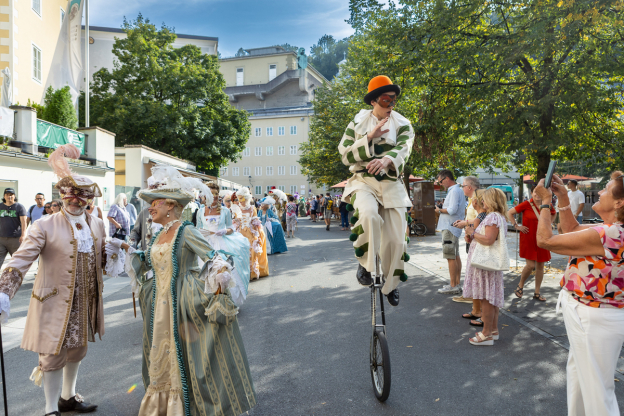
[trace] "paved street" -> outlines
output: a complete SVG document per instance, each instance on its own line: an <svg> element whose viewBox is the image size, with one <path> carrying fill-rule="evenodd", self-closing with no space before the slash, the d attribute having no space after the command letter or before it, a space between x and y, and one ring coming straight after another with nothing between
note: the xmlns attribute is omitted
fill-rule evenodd
<svg viewBox="0 0 624 416"><path fill-rule="evenodd" d="M269 257L271 277L252 282L247 302L241 309L239 319L257 393L258 406L248 413L253 416L300 415L566 415L565 366L567 354L563 323L554 313L557 292L555 279L548 277L544 293L549 302L539 304L529 299L533 287L528 284L523 301L512 300L518 277L511 274L506 277L507 311L500 317L501 339L492 347L472 347L467 340L475 331L460 314L469 310L469 305L452 302L449 297L436 293L448 271L440 259L439 237L412 238L409 251L412 259L407 271L410 279L401 286L401 305L387 312L388 336L392 365L392 389L388 401L381 405L374 397L368 365L370 329L370 292L359 286L354 276L357 265L347 231L341 232L334 222L330 232L325 231L323 224L301 219L296 239L287 239L290 252ZM134 318L127 279L109 279L105 285L106 334L104 340L89 345L90 352L83 363L78 381L78 390L87 400L101 405L96 414L110 416L136 416L144 392L140 376L141 338L142 322ZM43 415L44 392L27 379L37 363L36 354L13 347L5 353L10 415ZM27 281L13 305L12 328L4 338L5 351L13 345L32 285ZM624 376L616 374L623 381L615 384L620 408L624 410ZM135 383L137 389L127 393Z"/></svg>

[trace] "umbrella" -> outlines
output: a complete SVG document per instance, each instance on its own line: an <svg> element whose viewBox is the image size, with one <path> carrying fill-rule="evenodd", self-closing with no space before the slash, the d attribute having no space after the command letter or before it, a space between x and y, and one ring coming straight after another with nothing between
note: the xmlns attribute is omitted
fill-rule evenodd
<svg viewBox="0 0 624 416"><path fill-rule="evenodd" d="M10 70L7 66L5 69L1 71L4 77L3 79L2 94L0 104L0 106L7 107L7 108L11 106L13 97L12 82Z"/></svg>

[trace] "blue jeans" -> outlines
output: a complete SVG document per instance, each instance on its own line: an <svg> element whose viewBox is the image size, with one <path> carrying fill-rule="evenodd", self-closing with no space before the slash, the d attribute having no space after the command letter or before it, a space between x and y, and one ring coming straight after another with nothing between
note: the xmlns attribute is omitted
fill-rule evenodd
<svg viewBox="0 0 624 416"><path fill-rule="evenodd" d="M341 227L348 228L349 226L348 216L348 212L341 212Z"/></svg>

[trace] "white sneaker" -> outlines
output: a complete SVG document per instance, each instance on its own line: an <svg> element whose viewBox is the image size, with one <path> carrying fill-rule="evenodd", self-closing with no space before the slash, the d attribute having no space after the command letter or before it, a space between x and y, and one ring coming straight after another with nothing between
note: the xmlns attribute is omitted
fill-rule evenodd
<svg viewBox="0 0 624 416"><path fill-rule="evenodd" d="M444 291L449 289L450 288L452 287L449 285L444 285L442 288L438 289L439 294L440 293L443 293Z"/></svg>
<svg viewBox="0 0 624 416"><path fill-rule="evenodd" d="M442 294L459 294L461 293L461 289L459 285L455 287L449 287L442 290L437 291Z"/></svg>

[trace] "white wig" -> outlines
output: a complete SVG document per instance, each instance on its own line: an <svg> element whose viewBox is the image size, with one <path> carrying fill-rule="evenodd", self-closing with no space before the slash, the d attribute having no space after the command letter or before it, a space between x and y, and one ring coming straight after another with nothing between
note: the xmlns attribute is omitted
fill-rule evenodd
<svg viewBox="0 0 624 416"><path fill-rule="evenodd" d="M272 197L268 196L260 200L260 203L263 205L268 205L273 206L275 203L276 202Z"/></svg>
<svg viewBox="0 0 624 416"><path fill-rule="evenodd" d="M231 199L231 197L234 192L235 191L229 190L221 190L219 194L219 196L225 200L226 199Z"/></svg>
<svg viewBox="0 0 624 416"><path fill-rule="evenodd" d="M241 197L245 199L245 206L251 204L252 195L248 187L242 187L241 189L236 192L237 198L240 200Z"/></svg>

